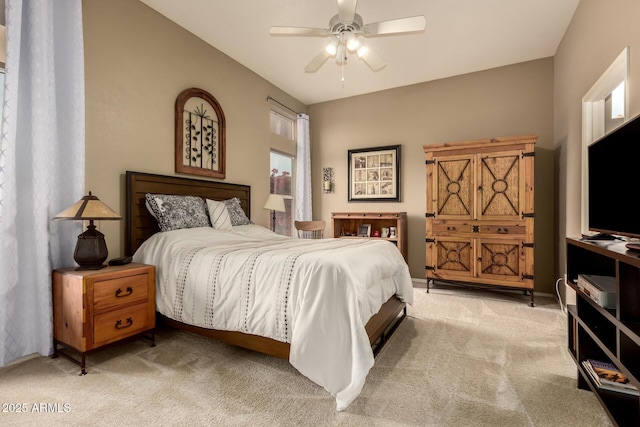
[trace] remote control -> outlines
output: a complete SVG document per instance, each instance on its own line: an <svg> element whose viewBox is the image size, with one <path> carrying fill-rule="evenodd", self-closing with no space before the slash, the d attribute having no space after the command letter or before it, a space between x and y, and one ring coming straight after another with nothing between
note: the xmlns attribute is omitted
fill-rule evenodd
<svg viewBox="0 0 640 427"><path fill-rule="evenodd" d="M110 260L109 263L110 266L120 265L124 265L129 263L133 260L131 256L122 256L124 257L115 258Z"/></svg>

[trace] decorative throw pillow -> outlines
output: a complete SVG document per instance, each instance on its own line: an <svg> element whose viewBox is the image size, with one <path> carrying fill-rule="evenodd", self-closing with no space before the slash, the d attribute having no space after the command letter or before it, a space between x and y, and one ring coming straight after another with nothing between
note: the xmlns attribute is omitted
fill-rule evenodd
<svg viewBox="0 0 640 427"><path fill-rule="evenodd" d="M149 203L148 199L145 196L145 205L150 214L157 220L158 219L155 213Z"/></svg>
<svg viewBox="0 0 640 427"><path fill-rule="evenodd" d="M149 207L156 218L161 231L168 231L185 228L206 227L211 227L205 203L200 197L194 196L185 196L154 194L147 193L145 197Z"/></svg>
<svg viewBox="0 0 640 427"><path fill-rule="evenodd" d="M209 214L209 218L214 229L229 231L233 230L231 221L226 205L222 202L207 199L206 202Z"/></svg>
<svg viewBox="0 0 640 427"><path fill-rule="evenodd" d="M246 215L240 205L240 201L237 197L231 198L233 199L228 199L223 202L227 208L231 221L232 226L244 225L253 224L253 223Z"/></svg>

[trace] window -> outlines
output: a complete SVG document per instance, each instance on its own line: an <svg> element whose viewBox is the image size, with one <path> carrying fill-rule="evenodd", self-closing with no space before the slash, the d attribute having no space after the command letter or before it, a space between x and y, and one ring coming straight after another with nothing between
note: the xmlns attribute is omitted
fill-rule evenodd
<svg viewBox="0 0 640 427"><path fill-rule="evenodd" d="M277 152L272 150L270 153L270 193L284 195L286 212L276 212L275 221L273 225L273 217L270 218L270 227L278 234L289 236L293 236L293 222L295 205L293 196L294 192L293 171L294 161L294 157L289 155Z"/></svg>
<svg viewBox="0 0 640 427"><path fill-rule="evenodd" d="M295 121L291 118L277 112L271 109L270 114L270 123L271 131L274 133L290 140L294 140L295 128Z"/></svg>
<svg viewBox="0 0 640 427"><path fill-rule="evenodd" d="M582 100L582 111L583 115L582 126L582 195L581 218L581 233L588 233L588 169L587 147L592 143L621 125L627 120L627 113L629 109L628 85L629 69L629 50L627 46L585 95Z"/></svg>
<svg viewBox="0 0 640 427"><path fill-rule="evenodd" d="M623 80L611 93L611 96L607 99L610 99L610 104L611 104L609 117L613 120L618 119L624 119L625 115L625 85Z"/></svg>

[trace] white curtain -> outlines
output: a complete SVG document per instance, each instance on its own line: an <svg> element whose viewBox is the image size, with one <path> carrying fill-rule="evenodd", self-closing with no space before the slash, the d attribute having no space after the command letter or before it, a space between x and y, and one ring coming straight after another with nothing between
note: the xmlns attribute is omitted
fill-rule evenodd
<svg viewBox="0 0 640 427"><path fill-rule="evenodd" d="M297 138L296 191L295 195L296 199L296 214L295 219L301 221L307 221L312 220L312 201L311 178L311 159L310 161L311 150L309 128L309 116L305 114L297 114Z"/></svg>
<svg viewBox="0 0 640 427"><path fill-rule="evenodd" d="M74 221L52 223L51 218L60 211L78 201L84 194L84 68L81 0L6 0L7 53L0 149L0 367L31 353L50 354L53 348L51 269L73 265L73 254L77 236L82 230L82 224Z"/></svg>

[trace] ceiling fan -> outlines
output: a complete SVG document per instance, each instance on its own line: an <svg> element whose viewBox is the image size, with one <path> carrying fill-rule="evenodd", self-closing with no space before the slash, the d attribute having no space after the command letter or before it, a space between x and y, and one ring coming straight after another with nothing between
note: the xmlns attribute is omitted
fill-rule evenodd
<svg viewBox="0 0 640 427"><path fill-rule="evenodd" d="M344 65L347 59L347 53L355 53L374 71L378 71L386 66L385 61L375 52L359 40L359 36L369 37L423 31L425 30L425 19L423 15L389 20L368 24L364 24L361 16L356 13L357 0L337 0L338 14L332 17L329 22L329 28L288 27L282 26L273 26L270 30L270 35L295 36L309 36L330 37L330 42L322 51L317 54L305 68L305 72L310 73L316 72L329 57L335 57L338 64Z"/></svg>

